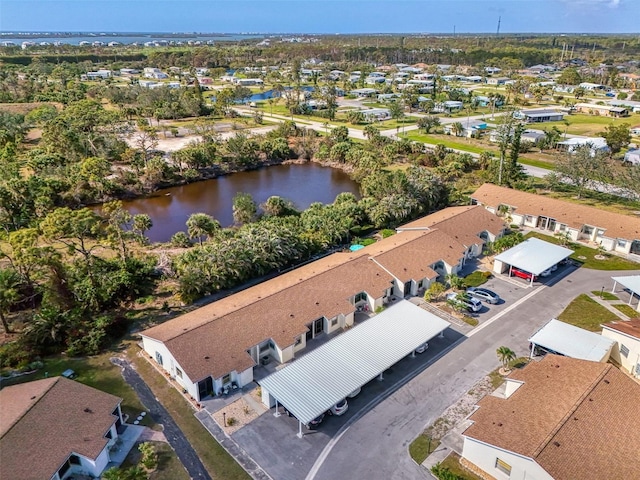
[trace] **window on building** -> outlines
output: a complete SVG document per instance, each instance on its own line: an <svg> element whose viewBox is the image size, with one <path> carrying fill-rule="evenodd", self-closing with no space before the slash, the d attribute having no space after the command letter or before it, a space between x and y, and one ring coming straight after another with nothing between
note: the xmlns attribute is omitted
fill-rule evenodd
<svg viewBox="0 0 640 480"><path fill-rule="evenodd" d="M621 355L627 358L629 354L629 348L622 344L621 343L620 350Z"/></svg>
<svg viewBox="0 0 640 480"><path fill-rule="evenodd" d="M183 378L183 374L181 370L180 369L176 367L175 369L176 375L177 377L182 378Z"/></svg>
<svg viewBox="0 0 640 480"><path fill-rule="evenodd" d="M163 365L163 362L162 355L158 352L155 353L155 358L157 362L159 365Z"/></svg>
<svg viewBox="0 0 640 480"><path fill-rule="evenodd" d="M529 215L525 215L525 222L532 222L533 220L533 216Z"/></svg>
<svg viewBox="0 0 640 480"><path fill-rule="evenodd" d="M295 346L297 346L301 344L302 342L302 336L298 336L300 337L297 337L295 342L294 345Z"/></svg>
<svg viewBox="0 0 640 480"><path fill-rule="evenodd" d="M72 454L69 458L69 463L72 465L81 465L81 461L78 455Z"/></svg>
<svg viewBox="0 0 640 480"><path fill-rule="evenodd" d="M618 239L617 242L617 247L622 248L626 248L627 241L622 239Z"/></svg>
<svg viewBox="0 0 640 480"><path fill-rule="evenodd" d="M601 237L604 236L604 230L600 229L598 229L597 232L597 237Z"/></svg>
<svg viewBox="0 0 640 480"><path fill-rule="evenodd" d="M334 327L338 324L338 318L336 317L332 319L331 320L331 326Z"/></svg>
<svg viewBox="0 0 640 480"><path fill-rule="evenodd" d="M222 384L225 385L231 382L231 378L230 374L228 374L222 377Z"/></svg>
<svg viewBox="0 0 640 480"><path fill-rule="evenodd" d="M558 229L559 232L565 232L567 228L568 227L564 224L559 224Z"/></svg>
<svg viewBox="0 0 640 480"><path fill-rule="evenodd" d="M582 231L584 234L591 235L593 232L594 228L590 226L585 225L584 227L583 225Z"/></svg>
<svg viewBox="0 0 640 480"><path fill-rule="evenodd" d="M355 295L355 303L357 303L361 301L366 301L367 299L367 295L365 292L361 292Z"/></svg>
<svg viewBox="0 0 640 480"><path fill-rule="evenodd" d="M260 354L268 352L271 348L271 342L266 342L262 344L261 344L259 348Z"/></svg>
<svg viewBox="0 0 640 480"><path fill-rule="evenodd" d="M495 467L502 472L508 475L510 475L512 468L511 466L502 460L498 458L496 458L496 460Z"/></svg>

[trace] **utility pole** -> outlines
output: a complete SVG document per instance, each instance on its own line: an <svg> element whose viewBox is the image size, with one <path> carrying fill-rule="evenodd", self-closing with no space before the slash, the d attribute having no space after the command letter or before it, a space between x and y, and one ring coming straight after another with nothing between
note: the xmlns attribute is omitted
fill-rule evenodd
<svg viewBox="0 0 640 480"><path fill-rule="evenodd" d="M497 31L496 36L499 37L500 32L501 16L499 16L498 24L497 27Z"/></svg>

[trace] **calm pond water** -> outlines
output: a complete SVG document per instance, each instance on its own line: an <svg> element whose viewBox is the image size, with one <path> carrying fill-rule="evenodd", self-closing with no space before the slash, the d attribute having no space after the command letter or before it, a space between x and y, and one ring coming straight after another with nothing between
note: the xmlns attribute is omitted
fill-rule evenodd
<svg viewBox="0 0 640 480"><path fill-rule="evenodd" d="M298 209L304 209L314 202L331 203L340 192L351 192L359 196L358 184L345 173L339 170L310 163L273 166L247 172L241 172L213 179L158 191L152 196L123 202L123 206L133 214L146 213L151 217L154 227L146 234L152 242L166 242L178 231L186 231L185 222L192 213L203 212L214 217L224 226L229 226L233 223L232 208L232 199L237 192L250 193L259 205L273 195L279 195L292 201Z"/></svg>

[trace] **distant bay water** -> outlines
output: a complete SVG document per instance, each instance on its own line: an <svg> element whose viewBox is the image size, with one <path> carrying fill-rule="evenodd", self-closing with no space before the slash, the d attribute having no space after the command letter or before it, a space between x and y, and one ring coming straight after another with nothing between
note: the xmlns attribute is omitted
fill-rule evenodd
<svg viewBox="0 0 640 480"><path fill-rule="evenodd" d="M167 34L150 34L115 35L111 34L102 35L98 34L94 35L48 35L39 36L19 35L0 35L0 42L12 42L19 46L24 42L33 42L37 44L44 42L50 43L59 42L63 44L78 45L82 42L87 42L92 43L97 41L102 42L106 45L110 42L117 42L121 44L132 44L134 43L143 44L147 42L180 42L185 43L191 41L199 41L203 43L210 41L234 41L264 38L264 35L254 34L203 35L188 35L174 36Z"/></svg>

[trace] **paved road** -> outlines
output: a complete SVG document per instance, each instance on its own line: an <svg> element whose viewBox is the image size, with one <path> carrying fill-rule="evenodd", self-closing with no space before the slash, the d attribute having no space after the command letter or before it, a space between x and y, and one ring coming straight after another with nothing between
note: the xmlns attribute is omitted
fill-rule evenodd
<svg viewBox="0 0 640 480"><path fill-rule="evenodd" d="M166 409L161 405L147 385L133 368L129 362L121 358L112 358L111 362L122 368L122 374L126 382L133 388L140 399L156 422L162 424L164 428L163 432L185 468L192 479L203 480L211 480L210 476L204 467L198 456L182 432Z"/></svg>
<svg viewBox="0 0 640 480"><path fill-rule="evenodd" d="M306 479L331 480L338 478L364 478L398 480L425 480L426 472L412 461L408 454L408 445L424 428L438 418L441 413L467 391L484 375L498 366L495 350L502 345L508 346L521 355L527 355L529 335L551 318L558 315L577 294L611 285L611 276L617 274L628 275L633 272L612 272L578 269L560 280L552 287L543 286L532 289L530 296L514 309L506 313L501 313L476 330L414 379L334 437L324 450Z"/></svg>

